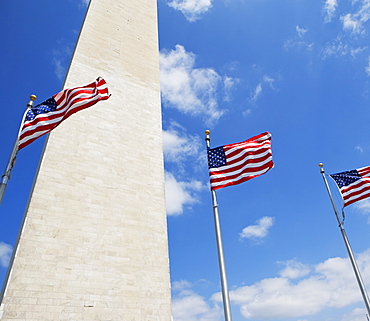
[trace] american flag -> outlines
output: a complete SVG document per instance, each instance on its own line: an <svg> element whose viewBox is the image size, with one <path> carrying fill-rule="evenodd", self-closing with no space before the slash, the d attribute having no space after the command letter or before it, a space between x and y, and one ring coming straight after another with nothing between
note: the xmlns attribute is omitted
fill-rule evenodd
<svg viewBox="0 0 370 321"><path fill-rule="evenodd" d="M49 132L59 125L64 120L73 114L81 110L89 107L95 104L99 101L108 99L110 97L107 85L103 78L99 78L94 82L84 86L64 90L56 94L42 103L26 111L26 117L19 135L19 142L18 151L41 136Z"/></svg>
<svg viewBox="0 0 370 321"><path fill-rule="evenodd" d="M338 173L330 175L328 176L332 177L338 186L342 196L344 203L344 207L349 205L357 201L370 197L370 166L357 169Z"/></svg>
<svg viewBox="0 0 370 321"><path fill-rule="evenodd" d="M219 189L231 185L236 185L263 174L275 166L272 160L271 143L271 135L268 131L264 133L242 142L227 145L215 148L208 149L208 162L211 190Z"/></svg>

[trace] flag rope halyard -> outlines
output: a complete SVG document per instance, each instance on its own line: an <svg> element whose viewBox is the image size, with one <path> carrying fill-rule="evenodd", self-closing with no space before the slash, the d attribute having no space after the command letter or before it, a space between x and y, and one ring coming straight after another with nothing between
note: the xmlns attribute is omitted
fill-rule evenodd
<svg viewBox="0 0 370 321"><path fill-rule="evenodd" d="M362 296L367 310L368 315L370 315L370 305L368 296L358 267L354 256L349 242L344 228L343 223L340 219L337 208L334 201L329 185L326 178L322 162L319 165L322 176L334 211L337 219L342 236L352 265Z"/></svg>
<svg viewBox="0 0 370 321"><path fill-rule="evenodd" d="M218 254L220 273L222 292L223 303L225 320L228 321L232 321L229 295L227 279L226 274L226 270L224 256L222 241L220 223L219 217L218 208L217 198L215 190L211 190L212 197L214 218ZM205 138L207 149L211 148L210 147L210 131L206 129L205 134Z"/></svg>
<svg viewBox="0 0 370 321"><path fill-rule="evenodd" d="M11 176L11 172L14 166L16 160L17 152L18 154L19 141L20 133L22 129L25 118L29 109L33 108L33 102L38 98L34 95L30 95L30 100L26 106L27 106L27 108L23 115L20 125L16 140L14 144L13 149L10 156L4 173L1 178L0 189L0 206L2 202L2 201L8 181L9 181Z"/></svg>

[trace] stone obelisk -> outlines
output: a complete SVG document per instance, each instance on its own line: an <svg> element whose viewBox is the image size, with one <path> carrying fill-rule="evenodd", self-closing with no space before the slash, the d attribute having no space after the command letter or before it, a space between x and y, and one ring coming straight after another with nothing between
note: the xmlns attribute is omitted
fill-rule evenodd
<svg viewBox="0 0 370 321"><path fill-rule="evenodd" d="M171 321L169 265L165 207L160 98L159 62L156 0L91 0L66 79L65 89L88 84L100 76L106 80L111 94L110 99L73 115L53 131L48 139L28 206L8 278L3 289L0 311L0 320L84 320Z"/></svg>

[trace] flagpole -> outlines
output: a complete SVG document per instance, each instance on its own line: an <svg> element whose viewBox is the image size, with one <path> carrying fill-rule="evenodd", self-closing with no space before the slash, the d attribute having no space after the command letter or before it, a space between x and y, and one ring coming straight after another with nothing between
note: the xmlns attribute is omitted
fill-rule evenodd
<svg viewBox="0 0 370 321"><path fill-rule="evenodd" d="M27 106L27 108L23 115L21 123L19 129L17 137L15 142L9 159L4 173L1 180L0 187L0 203L1 205L2 201L8 181L9 181L11 176L11 172L15 163L18 150L18 146L20 133L26 116L28 110L33 107L33 101L37 98L35 95L31 95L30 100L26 106Z"/></svg>
<svg viewBox="0 0 370 321"><path fill-rule="evenodd" d="M361 277L361 275L354 256L349 242L344 228L343 223L340 219L338 212L338 211L334 202L331 191L326 178L324 169L322 163L319 164L320 169L320 173L321 173L327 190L337 219L342 236L346 246L355 275L365 304L367 311L368 315L370 315L370 306L369 299L367 295L365 287Z"/></svg>
<svg viewBox="0 0 370 321"><path fill-rule="evenodd" d="M211 190L212 196L214 219L216 237L218 253L219 265L221 281L223 302L225 319L227 321L232 321L229 295L227 279L226 275L226 271L222 241L220 223L218 209L218 205L217 201L216 192L213 190ZM207 148L210 148L210 131L206 129L205 134L205 139Z"/></svg>

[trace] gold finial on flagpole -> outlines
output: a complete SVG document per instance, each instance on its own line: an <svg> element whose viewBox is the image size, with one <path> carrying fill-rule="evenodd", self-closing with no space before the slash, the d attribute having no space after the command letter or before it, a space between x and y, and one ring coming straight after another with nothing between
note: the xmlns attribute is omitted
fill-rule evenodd
<svg viewBox="0 0 370 321"><path fill-rule="evenodd" d="M31 95L30 96L30 100L27 104L28 109L29 108L32 108L34 104L33 103L37 98L37 96L33 94Z"/></svg>
<svg viewBox="0 0 370 321"><path fill-rule="evenodd" d="M206 130L205 133L205 138L206 144L209 149L210 145L210 130Z"/></svg>
<svg viewBox="0 0 370 321"><path fill-rule="evenodd" d="M320 168L320 173L323 173L321 174L326 173L324 172L323 163L319 163L318 165Z"/></svg>

